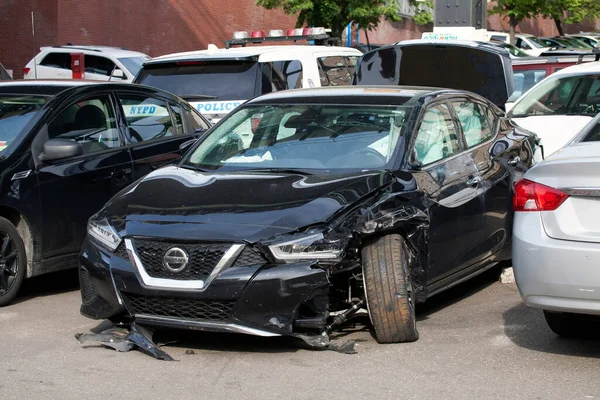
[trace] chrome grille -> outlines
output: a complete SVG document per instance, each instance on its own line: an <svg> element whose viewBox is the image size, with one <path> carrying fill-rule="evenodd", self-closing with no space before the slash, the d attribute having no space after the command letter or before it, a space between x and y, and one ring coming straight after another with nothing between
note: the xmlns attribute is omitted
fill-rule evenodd
<svg viewBox="0 0 600 400"><path fill-rule="evenodd" d="M187 244L141 239L134 239L133 242L137 253L147 274L153 278L157 278L181 280L205 280L209 276L223 256L231 246L231 244L223 243L201 243ZM187 267L180 272L171 272L164 266L163 261L166 252L173 247L178 247L187 252L189 259Z"/></svg>

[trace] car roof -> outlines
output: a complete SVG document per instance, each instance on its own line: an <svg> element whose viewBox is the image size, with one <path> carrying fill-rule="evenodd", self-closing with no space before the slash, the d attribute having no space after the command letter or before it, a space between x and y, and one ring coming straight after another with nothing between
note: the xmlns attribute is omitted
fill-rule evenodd
<svg viewBox="0 0 600 400"><path fill-rule="evenodd" d="M104 87L114 89L129 90L133 89L142 92L157 92L170 97L176 98L177 96L160 89L143 85L129 83L87 80L66 80L26 80L4 81L0 82L0 93L4 93L35 94L40 95L55 96L65 91L72 89L78 89L88 87L96 87L101 90Z"/></svg>
<svg viewBox="0 0 600 400"><path fill-rule="evenodd" d="M67 45L63 46L54 46L42 47L40 50L44 52L72 52L75 50L79 50L90 54L94 54L96 53L113 56L118 58L121 57L136 57L140 56L147 57L147 55L143 53L122 48L106 46L75 45Z"/></svg>
<svg viewBox="0 0 600 400"><path fill-rule="evenodd" d="M589 62L583 63L565 68L556 72L552 76L557 76L575 74L585 74L600 73L600 61L595 61L593 62Z"/></svg>
<svg viewBox="0 0 600 400"><path fill-rule="evenodd" d="M428 95L457 94L464 94L476 97L482 97L473 93L459 90L412 86L368 86L341 86L333 87L329 86L316 88L308 88L280 91L260 96L247 102L246 104L267 104L291 102L306 103L324 103L347 104L357 104L357 99L360 99L360 104L372 104L376 105L399 104L404 104L408 102L412 99L416 100Z"/></svg>
<svg viewBox="0 0 600 400"><path fill-rule="evenodd" d="M236 47L228 49L220 48L211 48L204 50L193 51L169 54L153 58L152 60L148 60L145 64L152 64L164 62L168 62L201 59L237 59L255 57L269 53L282 53L281 57L293 57L297 59L302 56L320 52L327 52L336 51L342 54L357 55L359 56L363 54L358 50L353 48L336 46L300 45L283 45L279 46L258 46Z"/></svg>

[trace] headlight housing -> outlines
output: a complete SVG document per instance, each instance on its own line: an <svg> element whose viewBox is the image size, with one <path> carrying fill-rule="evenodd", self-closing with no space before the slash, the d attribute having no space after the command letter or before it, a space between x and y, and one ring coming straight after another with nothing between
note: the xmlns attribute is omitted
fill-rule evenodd
<svg viewBox="0 0 600 400"><path fill-rule="evenodd" d="M88 223L88 235L95 241L101 245L112 251L116 250L122 240L114 228L110 225L106 219L99 220L90 220Z"/></svg>
<svg viewBox="0 0 600 400"><path fill-rule="evenodd" d="M274 257L279 260L287 262L292 262L300 260L332 260L339 259L344 250L343 243L339 240L332 241L324 238L323 233L316 233L303 236L281 243L271 244L269 248Z"/></svg>

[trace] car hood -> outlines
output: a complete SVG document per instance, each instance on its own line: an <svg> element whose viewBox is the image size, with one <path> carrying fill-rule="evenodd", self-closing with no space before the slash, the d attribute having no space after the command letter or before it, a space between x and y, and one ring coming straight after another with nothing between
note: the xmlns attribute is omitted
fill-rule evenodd
<svg viewBox="0 0 600 400"><path fill-rule="evenodd" d="M540 139L540 143L543 147L545 157L549 156L570 142L592 118L591 116L577 115L560 115L556 116L550 115L545 116L512 117L512 121L519 126L536 134Z"/></svg>
<svg viewBox="0 0 600 400"><path fill-rule="evenodd" d="M308 175L284 173L240 172L210 174L172 166L155 171L113 198L105 208L105 215L112 221L118 220L125 221L123 234L133 236L150 236L202 240L244 240L253 242L313 225L326 222L383 186L390 184L396 177L388 171L373 171L331 175Z"/></svg>

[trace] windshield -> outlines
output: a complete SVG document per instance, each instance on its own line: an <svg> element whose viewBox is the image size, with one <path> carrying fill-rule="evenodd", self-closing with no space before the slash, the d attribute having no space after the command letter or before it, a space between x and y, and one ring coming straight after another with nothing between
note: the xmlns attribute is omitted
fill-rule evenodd
<svg viewBox="0 0 600 400"><path fill-rule="evenodd" d="M41 108L46 101L45 97L25 95L8 96L0 94L0 153L13 143L26 124L32 119Z"/></svg>
<svg viewBox="0 0 600 400"><path fill-rule="evenodd" d="M118 59L133 76L137 75L137 74L142 67L143 63L151 58L148 57L140 56L141 57L136 57L118 58Z"/></svg>
<svg viewBox="0 0 600 400"><path fill-rule="evenodd" d="M539 48L541 48L548 47L544 41L536 37L532 36L527 36L526 39L532 43L534 47Z"/></svg>
<svg viewBox="0 0 600 400"><path fill-rule="evenodd" d="M212 130L208 137L184 160L183 165L206 170L294 169L319 171L381 169L390 164L395 149L399 147L399 141L409 107L397 106L364 106L312 105L284 105L252 106L241 108Z"/></svg>
<svg viewBox="0 0 600 400"><path fill-rule="evenodd" d="M519 117L537 115L594 115L600 112L600 74L594 74L592 75L586 75L572 76L560 78L549 77L518 101L510 113L510 117Z"/></svg>
<svg viewBox="0 0 600 400"><path fill-rule="evenodd" d="M228 61L198 62L194 61L164 64L148 65L142 69L139 75L136 79L136 83L152 86L174 93L182 97L193 95L203 95L214 96L219 100L246 100L256 96L256 87L260 68L258 63L253 61Z"/></svg>

